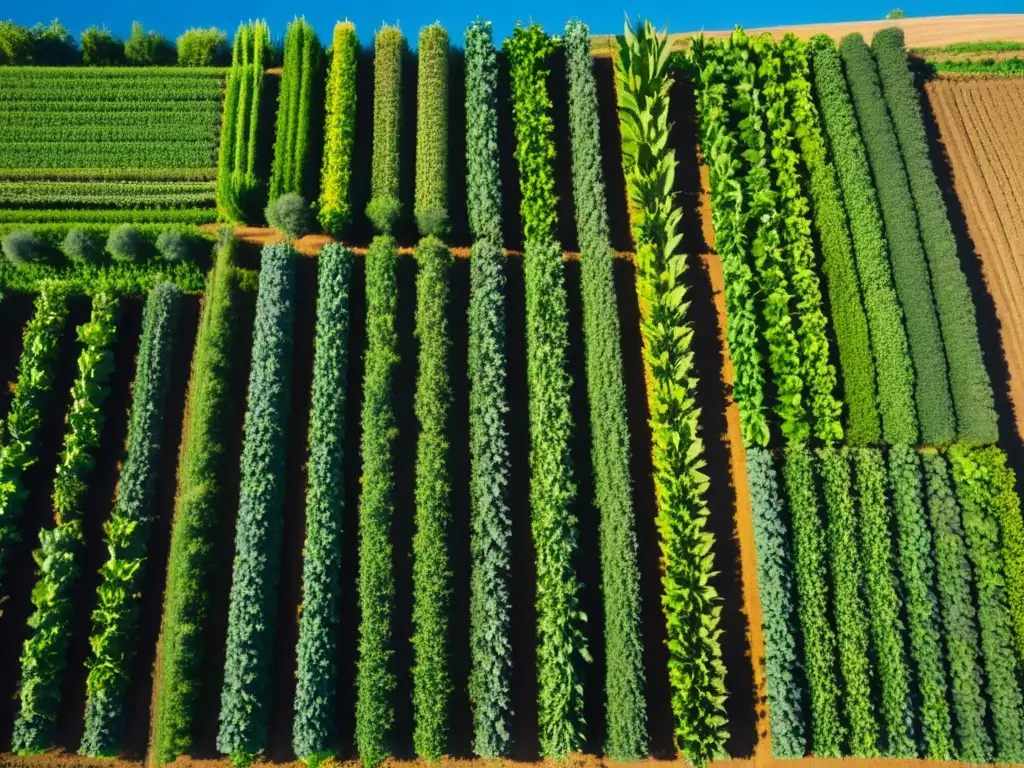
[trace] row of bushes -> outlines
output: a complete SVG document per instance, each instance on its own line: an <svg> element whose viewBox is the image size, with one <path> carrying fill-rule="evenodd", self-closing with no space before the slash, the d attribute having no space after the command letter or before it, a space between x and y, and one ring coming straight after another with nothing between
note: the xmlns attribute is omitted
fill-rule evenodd
<svg viewBox="0 0 1024 768"><path fill-rule="evenodd" d="M448 93L449 35L438 22L421 29L418 48L418 92L415 179L415 217L421 235L441 235L448 229Z"/></svg>
<svg viewBox="0 0 1024 768"><path fill-rule="evenodd" d="M600 516L602 591L605 606L606 754L615 760L640 760L648 754L647 714L644 684L640 586L630 471L629 438L619 321L600 146L597 89L592 67L589 27L579 21L569 21L564 38L572 159L573 189L579 246L581 253L583 317L595 503Z"/></svg>
<svg viewBox="0 0 1024 768"><path fill-rule="evenodd" d="M498 141L498 64L491 23L477 20L467 28L465 35L466 144L467 186L467 206L470 231L476 239L487 239L497 247L502 245L501 195Z"/></svg>
<svg viewBox="0 0 1024 768"><path fill-rule="evenodd" d="M288 431L290 419L293 334L296 303L296 254L288 245L268 245L262 250L241 463L241 476L228 623L226 655L217 746L236 766L248 764L267 746L274 627L277 615L277 590L280 573Z"/></svg>
<svg viewBox="0 0 1024 768"><path fill-rule="evenodd" d="M310 764L332 752L337 742L338 681L337 650L340 627L339 600L341 589L341 542L345 508L344 481L349 319L349 299L354 258L352 252L339 244L328 244L319 252L317 312L309 441L308 487L306 505L306 534L303 555L303 588L297 651L297 675L292 743L295 753Z"/></svg>
<svg viewBox="0 0 1024 768"><path fill-rule="evenodd" d="M175 446L164 446L164 421L181 305L181 291L165 282L152 290L146 302L134 384L126 457L119 480L116 505L105 528L109 557L99 569L100 579L92 622L86 691L85 728L80 752L91 757L115 757L121 753L124 742L126 696L130 681L131 663L138 648L137 637L141 594L153 516L161 448L172 451Z"/></svg>
<svg viewBox="0 0 1024 768"><path fill-rule="evenodd" d="M921 239L930 267L932 289L949 366L949 382L956 414L958 440L991 444L999 438L991 383L983 362L973 299L960 265L955 241L941 192L933 171L914 77L909 68L902 29L893 27L875 33L871 45L886 102L901 152L915 206Z"/></svg>
<svg viewBox="0 0 1024 768"><path fill-rule="evenodd" d="M0 240L4 255L11 264L17 266L55 262L61 253L75 264L95 264L103 262L108 254L115 262L127 264L137 263L157 254L167 262L175 263L195 258L203 240L187 230L163 228L152 241L145 230L133 225L124 224L110 228L104 244L101 233L92 227L72 226L67 229L57 253L53 244L40 232L32 229L16 229L9 232Z"/></svg>
<svg viewBox="0 0 1024 768"><path fill-rule="evenodd" d="M232 490L225 485L227 427L240 403L230 390L233 353L239 341L238 290L232 262L233 243L229 241L220 246L207 286L192 364L169 557L159 659L160 675L153 718L153 748L156 761L163 766L191 747L196 704L202 684L201 665L206 648L211 586L210 572L216 560L226 555L216 547L221 512Z"/></svg>
<svg viewBox="0 0 1024 768"><path fill-rule="evenodd" d="M61 702L61 683L66 665L75 605L75 588L81 571L84 542L82 508L88 487L87 478L94 464L105 420L103 405L109 392L109 380L114 368L114 341L116 337L118 299L110 294L98 294L93 300L90 321L78 327L77 336L82 346L77 365L78 373L71 390L72 397L62 451L58 459L53 491L54 527L40 530L40 548L33 553L38 567L37 579L31 593L34 609L28 620L28 634L22 650L19 694L20 704L13 731L12 749L19 754L35 754L55 746L57 719Z"/></svg>
<svg viewBox="0 0 1024 768"><path fill-rule="evenodd" d="M366 213L376 230L385 234L390 233L401 216L400 155L402 124L402 78L403 62L406 52L406 41L398 28L385 25L376 34L374 40L374 92L373 115L373 144L371 170L371 198L367 206Z"/></svg>
<svg viewBox="0 0 1024 768"><path fill-rule="evenodd" d="M318 203L318 219L325 231L338 236L351 221L350 187L353 167L356 120L356 79L360 48L354 25L348 21L337 23L334 29L329 70L326 87L325 132L320 195Z"/></svg>
<svg viewBox="0 0 1024 768"><path fill-rule="evenodd" d="M726 739L725 668L721 658L720 597L709 581L714 571L713 535L706 530L709 512L705 496L708 486L695 397L696 382L693 364L693 330L686 318L687 306L683 277L688 257L679 251L681 210L671 192L677 164L674 149L670 148L669 96L672 80L667 67L667 33L657 33L648 20L634 29L627 19L615 61L625 177L630 200L632 232L637 252L637 289L640 306L645 307L641 328L648 371L654 481L658 508L657 522L662 558L662 604L667 623L668 665L676 743L688 761L701 767L723 752Z"/></svg>

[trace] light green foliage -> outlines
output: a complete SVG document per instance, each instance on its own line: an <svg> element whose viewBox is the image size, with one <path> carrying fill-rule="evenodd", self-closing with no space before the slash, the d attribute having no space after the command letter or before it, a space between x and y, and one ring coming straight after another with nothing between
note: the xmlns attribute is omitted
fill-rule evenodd
<svg viewBox="0 0 1024 768"><path fill-rule="evenodd" d="M371 199L367 207L367 215L378 231L384 233L389 233L402 214L400 196L400 152L402 128L402 66L406 51L406 42L398 28L384 25L374 38L373 146L371 176Z"/></svg>
<svg viewBox="0 0 1024 768"><path fill-rule="evenodd" d="M465 37L466 143L467 183L467 206L470 229L476 239L487 238L499 248L502 242L501 191L498 139L497 93L498 66L496 50L493 43L491 23L477 20L466 29Z"/></svg>
<svg viewBox="0 0 1024 768"><path fill-rule="evenodd" d="M399 361L395 323L397 308L397 252L394 240L387 236L377 236L366 255L367 343L363 389L361 456L363 470L359 514L359 600L361 615L356 690L357 694L355 733L356 747L365 766L376 766L390 754L394 711L393 695L397 684L391 660L393 655L392 622L395 589L392 562L391 524L394 510L394 446L397 430L391 391L396 367Z"/></svg>
<svg viewBox="0 0 1024 768"><path fill-rule="evenodd" d="M959 261L956 244L944 203L931 163L918 94L913 75L909 69L902 30L896 26L875 33L871 44L887 106L899 144L916 210L921 238L930 268L931 284L949 366L949 384L956 409L957 435L961 441L991 443L999 438L992 386L983 360L973 299Z"/></svg>
<svg viewBox="0 0 1024 768"><path fill-rule="evenodd" d="M141 22L133 21L129 38L125 42L124 51L127 62L131 65L148 67L172 65L176 63L176 49L165 37L153 30L146 32Z"/></svg>
<svg viewBox="0 0 1024 768"><path fill-rule="evenodd" d="M814 88L849 219L862 295L870 329L878 389L878 406L882 419L882 435L887 443L916 443L919 435L914 400L914 376L902 314L892 282L892 274L878 204L863 142L847 89L840 58L831 39L819 35L811 40Z"/></svg>
<svg viewBox="0 0 1024 768"><path fill-rule="evenodd" d="M353 163L357 104L356 100L357 68L360 48L354 25L346 21L335 25L326 93L325 137L323 154L318 219L326 232L339 235L351 221L350 187Z"/></svg>
<svg viewBox="0 0 1024 768"><path fill-rule="evenodd" d="M921 242L905 168L901 159L900 148L882 95L876 68L866 44L860 34L850 34L842 40L840 50L852 98L875 184L888 242L893 278L903 311L916 378L915 396L922 440L929 444L946 444L955 438L955 420L948 382L948 370L933 297L928 265Z"/></svg>
<svg viewBox="0 0 1024 768"><path fill-rule="evenodd" d="M126 459L121 472L116 505L105 527L109 557L101 567L96 606L92 614L91 653L86 663L88 670L84 734L80 752L88 756L116 757L122 750L124 740L125 706L137 641L140 602L155 498L161 448L172 451L175 446L162 446L165 414L182 294L172 285L164 283L151 290L145 306L135 378Z"/></svg>
<svg viewBox="0 0 1024 768"><path fill-rule="evenodd" d="M305 543L303 553L303 592L299 626L297 674L292 743L295 753L309 763L312 756L329 754L337 742L338 668L335 662L340 622L339 607L341 557L340 553L345 500L344 477L350 286L354 257L350 250L338 244L328 244L319 252L317 311L310 431Z"/></svg>
<svg viewBox="0 0 1024 768"><path fill-rule="evenodd" d="M72 386L72 401L67 417L67 429L56 469L53 494L54 526L39 531L40 547L32 553L39 571L32 592L33 613L28 617L28 633L21 653L20 704L12 737L12 749L19 754L39 753L55 746L56 724L61 702L61 683L67 660L75 602L75 588L81 571L84 542L82 505L88 487L87 480L95 461L105 418L102 408L109 391L109 380L114 368L114 349L118 298L108 294L99 294L93 300L91 319L76 330L82 348L77 361L78 374Z"/></svg>
<svg viewBox="0 0 1024 768"><path fill-rule="evenodd" d="M423 28L420 34L418 50L417 135L415 193L415 215L420 233L424 235L442 235L448 228L448 92L449 42L448 32L438 23Z"/></svg>
<svg viewBox="0 0 1024 768"><path fill-rule="evenodd" d="M227 37L225 32L214 27L206 29L200 28L192 28L187 30L178 37L176 42L177 54L177 62L179 66L198 67L225 66L230 62L232 49L227 42Z"/></svg>
<svg viewBox="0 0 1024 768"><path fill-rule="evenodd" d="M705 496L708 487L702 441L698 434L699 409L696 404L692 345L693 331L686 318L687 308L683 278L688 256L679 252L681 209L676 205L672 191L677 160L669 144L669 93L672 83L667 66L669 55L667 33L657 33L648 20L634 28L627 19L615 60L624 169L631 206L631 224L637 251L637 288L640 305L646 309L640 325L648 371L652 458L658 514L657 522L662 560L662 605L666 620L669 649L668 670L677 745L687 759L700 768L724 752L727 720L725 713L725 668L722 662L719 595L708 582L713 572L713 535L706 530L709 513Z"/></svg>

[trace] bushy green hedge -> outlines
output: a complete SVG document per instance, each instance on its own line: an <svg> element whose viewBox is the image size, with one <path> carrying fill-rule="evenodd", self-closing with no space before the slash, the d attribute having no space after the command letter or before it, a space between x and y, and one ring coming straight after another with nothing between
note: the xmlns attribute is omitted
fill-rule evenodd
<svg viewBox="0 0 1024 768"><path fill-rule="evenodd" d="M497 247L502 245L501 192L498 139L497 92L498 68L491 23L477 20L466 29L465 36L466 143L467 181L467 206L470 229L476 239L490 239Z"/></svg>
<svg viewBox="0 0 1024 768"><path fill-rule="evenodd" d="M341 234L351 221L351 206L350 193L356 125L357 101L357 70L360 46L353 23L338 22L334 28L330 67L326 88L325 133L318 215L318 220L326 232L335 235Z"/></svg>
<svg viewBox="0 0 1024 768"><path fill-rule="evenodd" d="M592 68L589 28L580 21L570 21L566 27L564 41L566 55L574 198L579 246L581 251L583 314L595 503L601 519L602 592L605 606L606 754L615 760L638 760L648 755L641 622L640 580L630 472L629 439L619 321L615 289L604 180L601 162L597 91Z"/></svg>
<svg viewBox="0 0 1024 768"><path fill-rule="evenodd" d="M470 255L469 344L471 491L471 530L470 639L471 669L469 679L469 696L473 707L474 751L483 758L496 758L507 754L510 744L510 691L512 674L510 637L511 609L509 592L511 517L508 505L509 457L507 417L506 282L503 250L493 241L485 237L474 244Z"/></svg>
<svg viewBox="0 0 1024 768"><path fill-rule="evenodd" d="M815 92L849 218L861 289L868 320L877 377L878 405L882 420L882 434L887 443L916 443L919 435L914 399L914 376L902 314L893 284L887 246L866 153L843 74L841 61L832 39L817 35L810 44Z"/></svg>
<svg viewBox="0 0 1024 768"><path fill-rule="evenodd" d="M77 364L78 374L71 389L72 401L67 417L67 428L57 466L53 494L54 526L39 531L40 548L32 553L39 571L31 595L34 609L28 620L28 631L20 659L19 708L12 737L12 749L19 754L39 753L55 746L56 726L62 695L62 684L75 608L76 586L80 575L85 544L82 505L88 486L87 479L94 464L105 420L103 405L109 393L109 380L114 368L114 348L118 299L112 295L102 293L93 298L91 319L76 330L82 348Z"/></svg>
<svg viewBox="0 0 1024 768"><path fill-rule="evenodd" d="M809 730L804 711L805 705L800 670L801 664L797 648L799 633L796 607L797 603L791 547L784 519L785 509L772 454L764 448L753 446L746 449L747 479L749 487L757 560L758 593L761 606L765 648L765 672L773 756L779 759L795 759L807 755Z"/></svg>
<svg viewBox="0 0 1024 768"><path fill-rule="evenodd" d="M981 662L981 643L972 593L972 569L968 556L960 510L954 493L946 458L936 453L926 453L921 457L926 477L928 513L935 540L936 585L949 671L952 709L956 726L957 758L972 763L990 763L993 756L993 746L986 724L986 699L983 692L985 681Z"/></svg>
<svg viewBox="0 0 1024 768"><path fill-rule="evenodd" d="M152 523L161 448L172 451L176 446L164 445L164 420L181 305L181 292L166 282L151 290L144 311L127 442L127 456L121 471L116 504L105 530L109 557L100 568L100 584L97 591L97 604L92 614L91 654L85 663L88 669L85 729L80 752L92 757L115 757L123 750L126 697L136 649L141 594Z"/></svg>
<svg viewBox="0 0 1024 768"><path fill-rule="evenodd" d="M855 485L858 502L859 541L864 590L881 693L881 712L885 733L885 754L894 757L917 758L913 718L910 709L910 686L908 662L902 640L906 631L901 618L901 603L893 565L891 516L886 496L887 477L884 456L879 448L862 447L851 450L855 474Z"/></svg>
<svg viewBox="0 0 1024 768"><path fill-rule="evenodd" d="M903 311L915 374L915 396L922 441L929 444L946 444L955 438L955 420L948 382L948 370L931 287L928 265L920 239L906 172L900 157L900 148L882 95L875 64L862 37L857 33L845 36L840 45L840 51L872 174L885 226L894 281Z"/></svg>
<svg viewBox="0 0 1024 768"><path fill-rule="evenodd" d="M216 559L228 555L213 546L227 489L221 482L227 465L225 432L238 398L229 390L234 350L238 342L238 290L232 264L233 243L229 241L220 248L207 287L194 352L178 478L174 523L172 528L159 659L160 675L153 718L153 751L158 764L168 763L191 747L194 712L202 684L201 667L206 644L209 613L210 569Z"/></svg>
<svg viewBox="0 0 1024 768"><path fill-rule="evenodd" d="M551 113L553 107L547 86L550 71L547 67L548 60L555 49L555 44L538 23L525 27L517 24L512 36L505 41L504 48L509 60L516 143L515 155L518 165L521 196L521 214L524 236L527 242L542 243L554 237L557 218L557 197L555 193L554 161L555 151L553 136L554 124Z"/></svg>
<svg viewBox="0 0 1024 768"><path fill-rule="evenodd" d="M932 552L933 536L927 524L920 461L912 447L899 445L889 449L888 479L897 531L896 546L896 560L903 587L902 594L906 612L911 655L916 669L916 686L919 699L920 722L926 757L937 760L953 759L954 751L953 732L948 698L949 692L946 676L937 599L933 589L936 570Z"/></svg>
<svg viewBox="0 0 1024 768"><path fill-rule="evenodd" d="M361 454L362 462L362 489L359 507L359 602L361 610L355 732L356 748L365 766L375 766L390 755L394 717L393 697L397 683L391 660L393 655L392 622L395 586L392 562L391 526L394 506L394 443L398 436L392 397L393 378L399 361L395 323L397 308L397 253L395 241L390 236L377 236L366 254L367 336L363 390Z"/></svg>
<svg viewBox="0 0 1024 768"><path fill-rule="evenodd" d="M862 595L860 556L856 532L856 516L853 499L849 457L847 448L822 448L817 451L817 467L823 489L824 507L827 511L827 530L830 573L834 588L833 602L840 669L843 677L844 703L849 730L850 754L861 757L878 756L880 728L872 695L873 676L869 648L869 620Z"/></svg>
<svg viewBox="0 0 1024 768"><path fill-rule="evenodd" d="M401 216L400 183L400 152L402 128L402 68L407 43L398 28L385 25L375 35L374 50L373 143L371 177L371 197L365 213L379 232L389 233Z"/></svg>
<svg viewBox="0 0 1024 768"><path fill-rule="evenodd" d="M835 169L828 157L817 108L812 96L805 45L792 34L786 34L779 44L787 90L786 115L792 122L806 172L804 180L812 203L814 227L818 235L824 271L828 282L831 316L837 343L843 383L843 397L847 410L845 438L853 444L878 443L881 439L881 426L877 400L875 363L871 351L867 318L861 296L848 220L840 195Z"/></svg>
<svg viewBox="0 0 1024 768"><path fill-rule="evenodd" d="M227 644L217 743L218 751L230 755L233 765L247 764L267 746L274 628L277 618L277 592L280 570L288 434L290 420L293 337L296 296L296 252L288 245L267 245L262 250L241 465L241 483L236 527L234 563L228 617Z"/></svg>
<svg viewBox="0 0 1024 768"><path fill-rule="evenodd" d="M339 627L339 597L341 590L341 543L345 506L344 478L347 383L349 352L349 296L354 257L349 249L337 244L328 244L319 252L317 312L309 441L308 489L306 507L306 535L303 553L303 591L297 650L297 674L292 743L296 755L310 763L331 752L337 743L338 669L336 664Z"/></svg>
<svg viewBox="0 0 1024 768"><path fill-rule="evenodd" d="M449 42L448 33L438 22L424 28L420 33L418 49L417 134L415 196L415 215L420 233L424 235L442 235L448 228L448 90Z"/></svg>
<svg viewBox="0 0 1024 768"><path fill-rule="evenodd" d="M416 416L420 429L417 445L415 534L413 540L413 645L414 658L412 671L414 718L413 742L417 756L436 762L448 751L449 726L448 722L449 700L453 691L450 666L451 648L449 633L452 589L448 545L451 510L450 451L448 437L452 396L449 369L450 340L447 319L451 257L443 243L434 237L427 237L419 242L416 254L419 270L417 279L416 332L419 342L419 370L415 403Z"/></svg>
<svg viewBox="0 0 1024 768"><path fill-rule="evenodd" d="M14 393L5 422L0 423L0 549L0 596L6 595L7 589L4 585L6 573L5 561L11 544L21 540L19 521L29 493L22 480L23 473L38 460L37 434L52 394L62 330L68 314L64 293L54 288L45 288L36 299L34 315L25 328Z"/></svg>
<svg viewBox="0 0 1024 768"><path fill-rule="evenodd" d="M991 382L983 361L973 299L958 258L957 248L942 195L930 159L917 88L909 68L902 30L896 26L875 33L871 46L885 98L899 144L916 210L921 238L928 259L932 280L931 284L949 365L949 381L956 414L958 440L971 442L994 443L999 437Z"/></svg>

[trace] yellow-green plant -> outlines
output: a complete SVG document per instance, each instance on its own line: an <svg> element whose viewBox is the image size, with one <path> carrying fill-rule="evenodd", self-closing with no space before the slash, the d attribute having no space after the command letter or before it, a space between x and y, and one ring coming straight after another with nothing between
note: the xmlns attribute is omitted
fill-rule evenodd
<svg viewBox="0 0 1024 768"><path fill-rule="evenodd" d="M420 33L418 51L418 91L415 202L415 215L420 233L425 236L442 234L448 229L448 90L449 34L438 22L424 28Z"/></svg>
<svg viewBox="0 0 1024 768"><path fill-rule="evenodd" d="M354 25L346 21L335 25L330 68L326 90L325 138L323 154L318 219L326 232L336 235L341 233L351 220L350 186L352 170L356 120L356 81L359 44Z"/></svg>

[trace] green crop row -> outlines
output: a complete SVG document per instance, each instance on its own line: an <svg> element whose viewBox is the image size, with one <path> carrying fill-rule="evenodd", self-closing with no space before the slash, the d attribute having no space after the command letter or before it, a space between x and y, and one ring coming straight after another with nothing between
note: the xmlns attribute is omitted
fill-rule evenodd
<svg viewBox="0 0 1024 768"><path fill-rule="evenodd" d="M148 128L174 126L205 136L208 129L215 132L221 105L212 100L195 103L183 110L178 102L151 101L144 105L132 104L130 109L118 109L116 105L96 104L85 102L47 102L36 108L25 107L12 113L0 114L0 125L5 129L26 128L45 129L60 137L61 132L81 129L108 130L112 128L144 126ZM55 125L53 116L58 111L62 116L60 125Z"/></svg>
<svg viewBox="0 0 1024 768"><path fill-rule="evenodd" d="M957 248L941 192L932 167L917 88L907 62L902 30L894 27L875 33L871 47L877 66L885 99L901 152L916 210L921 238L931 273L931 284L949 366L949 384L956 409L957 437L961 441L994 443L999 437L991 383L983 361L973 300L958 258Z"/></svg>
<svg viewBox="0 0 1024 768"><path fill-rule="evenodd" d="M112 135L110 139L59 143L35 141L11 141L0 144L0 165L8 167L57 169L83 167L128 168L162 168L173 167L206 168L215 164L215 142L212 137L203 139L132 141Z"/></svg>
<svg viewBox="0 0 1024 768"><path fill-rule="evenodd" d="M202 683L201 666L206 648L211 566L224 554L215 547L220 511L231 489L222 483L226 467L226 431L238 400L231 394L232 351L239 343L238 294L232 261L233 244L229 241L218 250L216 262L207 284L193 359L178 477L178 484L167 574L161 644L158 650L160 675L153 718L153 751L157 764L166 765L192 745L192 725Z"/></svg>
<svg viewBox="0 0 1024 768"><path fill-rule="evenodd" d="M102 225L107 232L115 225L121 223L130 223L144 229L155 224L171 224L194 225L212 222L215 217L209 208L126 210L92 209L33 209L0 210L0 233L5 234L9 231L20 228L37 231L41 228L63 227L65 231L75 224Z"/></svg>
<svg viewBox="0 0 1024 768"><path fill-rule="evenodd" d="M714 570L714 536L706 530L709 512L705 495L710 481L704 473L703 443L697 431L700 411L695 402L696 379L693 364L693 330L686 317L688 305L683 279L688 257L679 251L681 210L671 192L677 164L674 149L670 148L668 38L646 21L634 28L627 20L615 57L615 65L625 177L631 206L631 224L637 252L637 289L640 306L645 308L641 329L649 375L648 397L651 415L653 476L658 507L657 522L662 560L662 606L665 614L669 654L668 669L676 744L688 761L701 768L723 752L726 739L725 668L721 658L720 598L709 580Z"/></svg>
<svg viewBox="0 0 1024 768"><path fill-rule="evenodd" d="M1012 76L1024 73L1024 58L1015 56L1003 59L983 56L979 58L926 60L925 66L934 73L952 73L956 74L969 73L975 73L983 75L1008 75Z"/></svg>
<svg viewBox="0 0 1024 768"><path fill-rule="evenodd" d="M141 594L152 522L161 449L170 450L175 446L163 446L165 413L170 382L172 360L181 305L181 292L171 284L161 283L150 292L144 312L127 443L127 457L122 468L115 507L105 528L109 557L99 569L100 583L92 616L91 653L85 664L88 669L84 735L80 752L93 757L115 757L121 753L124 742L126 696L130 681L131 663L136 653Z"/></svg>
<svg viewBox="0 0 1024 768"><path fill-rule="evenodd" d="M569 21L564 38L572 157L573 189L579 246L581 252L583 316L595 502L601 521L602 591L605 611L606 755L617 760L638 760L648 755L647 710L644 689L643 648L640 628L641 598L630 471L629 438L618 310L616 300L604 178L601 161L597 90L592 67L589 28L580 21Z"/></svg>
<svg viewBox="0 0 1024 768"><path fill-rule="evenodd" d="M501 187L499 161L497 100L498 76L497 52L494 46L491 23L477 20L465 31L466 149L467 177L467 206L470 229L476 239L488 239L497 247L502 245Z"/></svg>
<svg viewBox="0 0 1024 768"><path fill-rule="evenodd" d="M415 172L415 215L420 233L424 235L441 235L448 229L448 93L449 35L438 22L424 28L420 34L418 50L418 71L417 142Z"/></svg>
<svg viewBox="0 0 1024 768"><path fill-rule="evenodd" d="M134 168L119 169L115 168L77 167L52 169L44 168L0 168L0 178L6 182L25 181L152 181L180 181L178 182L216 180L217 176L216 168Z"/></svg>
<svg viewBox="0 0 1024 768"><path fill-rule="evenodd" d="M15 207L40 207L71 206L117 208L133 208L199 206L214 201L215 183L206 181L140 182L29 181L10 182L0 182L0 205Z"/></svg>
<svg viewBox="0 0 1024 768"><path fill-rule="evenodd" d="M356 123L356 91L357 69L360 48L354 25L350 22L339 22L335 27L326 90L325 131L318 218L325 231L336 235L341 233L351 221L350 186L353 166Z"/></svg>
<svg viewBox="0 0 1024 768"><path fill-rule="evenodd" d="M392 616L394 612L395 582L392 566L393 548L391 537L395 484L394 447L398 431L392 399L392 387L399 356L395 321L397 310L397 252L394 240L388 236L377 236L366 254L367 335L362 412L362 489L359 507L359 603L361 611L356 689L355 742L360 757L366 766L376 766L391 754L394 707L393 698L397 683L393 665Z"/></svg>
<svg viewBox="0 0 1024 768"><path fill-rule="evenodd" d="M204 123L193 118L187 122L170 120L165 117L163 121L147 123L135 123L113 126L100 119L90 124L57 125L51 120L46 124L19 124L5 128L5 139L14 142L31 142L39 145L90 142L122 141L127 142L176 141L204 141L211 142L216 139L216 122Z"/></svg>
<svg viewBox="0 0 1024 768"><path fill-rule="evenodd" d="M309 440L310 453L306 507L306 535L303 553L303 591L297 652L297 676L292 742L295 753L309 763L317 762L314 758L330 754L337 741L338 682L337 651L340 618L338 605L341 588L341 543L345 506L344 478L347 384L349 352L349 301L354 258L350 249L330 243L319 252L316 330Z"/></svg>
<svg viewBox="0 0 1024 768"><path fill-rule="evenodd" d="M366 209L367 216L379 232L389 233L402 215L400 195L400 152L402 129L402 72L406 49L406 41L398 28L385 25L375 34L374 49L373 147L371 170L371 199Z"/></svg>
<svg viewBox="0 0 1024 768"><path fill-rule="evenodd" d="M67 417L67 428L57 466L53 491L54 527L39 531L40 548L32 554L38 566L37 579L31 593L34 609L28 620L28 632L20 659L19 707L12 738L12 749L19 754L40 753L55 746L57 719L62 698L61 684L70 642L77 581L81 572L84 543L82 506L88 486L87 479L94 464L105 419L103 405L109 393L109 380L114 368L114 342L116 337L118 300L114 295L101 293L94 297L90 320L77 328L78 341L83 346L77 361L78 374L71 388L72 401Z"/></svg>

